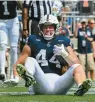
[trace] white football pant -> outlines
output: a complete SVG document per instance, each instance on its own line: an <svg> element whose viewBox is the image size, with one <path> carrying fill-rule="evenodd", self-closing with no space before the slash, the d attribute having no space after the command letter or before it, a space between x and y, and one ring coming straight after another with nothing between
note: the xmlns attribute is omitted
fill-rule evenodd
<svg viewBox="0 0 95 102"><path fill-rule="evenodd" d="M76 64L72 66L72 67L67 70L67 72L64 72L66 73L60 76L56 74L52 73L47 73L47 74L43 72L41 68L38 63L34 58L28 57L25 63L26 71L27 69L28 74L33 75L36 81L36 84L34 84L33 89L35 94L66 94L68 91L72 86L75 82L74 83L73 73L74 69L78 66L80 65L78 64Z"/></svg>
<svg viewBox="0 0 95 102"><path fill-rule="evenodd" d="M13 19L4 20L0 20L0 74L5 74L5 54L8 44L10 47L10 60L11 58L10 63L11 61L10 65L11 69L10 68L11 72L11 76L13 72L12 66L13 68L13 64L17 61L17 49L18 45L19 33L19 24L18 17L17 17Z"/></svg>

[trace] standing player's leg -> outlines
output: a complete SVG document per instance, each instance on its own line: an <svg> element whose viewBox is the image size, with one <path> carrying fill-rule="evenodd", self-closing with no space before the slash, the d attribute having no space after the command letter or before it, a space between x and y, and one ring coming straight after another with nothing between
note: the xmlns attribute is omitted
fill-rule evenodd
<svg viewBox="0 0 95 102"><path fill-rule="evenodd" d="M10 31L9 39L10 43L10 72L11 76L10 74L11 78L15 78L13 76L13 66L16 61L17 61L18 55L18 46L19 32L19 22L17 17L13 19L9 22L11 26Z"/></svg>
<svg viewBox="0 0 95 102"><path fill-rule="evenodd" d="M0 28L0 80L4 80L6 75L5 74L5 69L6 59L5 55L7 47L8 37L7 39L8 34L7 36L8 32L6 26L5 25L7 24L3 23L5 24L3 27L3 24Z"/></svg>

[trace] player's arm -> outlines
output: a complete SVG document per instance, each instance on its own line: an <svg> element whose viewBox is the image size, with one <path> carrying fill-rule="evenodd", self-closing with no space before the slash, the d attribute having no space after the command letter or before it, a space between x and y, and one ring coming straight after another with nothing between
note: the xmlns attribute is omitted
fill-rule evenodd
<svg viewBox="0 0 95 102"><path fill-rule="evenodd" d="M70 66L72 66L74 64L79 64L80 63L78 57L77 56L71 47L71 46L64 47L63 43L61 46L54 45L54 53L57 55L61 55L65 60L68 64Z"/></svg>
<svg viewBox="0 0 95 102"><path fill-rule="evenodd" d="M69 65L70 66L74 64L76 64L80 63L78 58L71 46L70 46L66 47L66 49L68 54L65 58L66 61ZM63 57L64 57L64 56L63 55Z"/></svg>
<svg viewBox="0 0 95 102"><path fill-rule="evenodd" d="M31 55L31 50L29 46L27 45L25 45L17 61L14 65L13 68L14 72L14 76L18 76L18 74L16 70L17 63L18 64L23 64L24 65L27 58L28 57Z"/></svg>

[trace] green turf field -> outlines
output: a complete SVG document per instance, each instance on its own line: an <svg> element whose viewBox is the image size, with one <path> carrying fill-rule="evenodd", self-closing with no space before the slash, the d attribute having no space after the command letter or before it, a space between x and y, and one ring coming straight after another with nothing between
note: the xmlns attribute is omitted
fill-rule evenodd
<svg viewBox="0 0 95 102"><path fill-rule="evenodd" d="M5 87L0 87L0 102L95 102L95 95L94 94L92 95L87 95L87 94L83 96L73 96L73 94L71 95L31 95L25 94L23 93L26 92L27 92L27 88L23 87L7 87L3 88ZM22 92L23 94L22 94L18 94ZM9 93L11 92L11 94L8 94ZM13 93L18 92L15 94ZM6 93L7 93L7 94L3 94Z"/></svg>
<svg viewBox="0 0 95 102"><path fill-rule="evenodd" d="M23 87L0 87L0 92L27 92L27 89L29 88Z"/></svg>
<svg viewBox="0 0 95 102"><path fill-rule="evenodd" d="M1 94L0 98L0 102L95 102L95 95L85 95L81 97L77 97L72 95L64 95L66 96L60 95L4 95L2 96Z"/></svg>

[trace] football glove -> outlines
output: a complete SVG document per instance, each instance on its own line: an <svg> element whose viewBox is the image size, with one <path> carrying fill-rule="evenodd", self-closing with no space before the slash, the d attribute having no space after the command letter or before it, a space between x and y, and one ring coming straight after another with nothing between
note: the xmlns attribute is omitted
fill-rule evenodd
<svg viewBox="0 0 95 102"><path fill-rule="evenodd" d="M64 45L62 44L58 45L54 45L54 47L53 51L55 55L60 55L64 58L65 58L69 55L67 51L65 49Z"/></svg>

